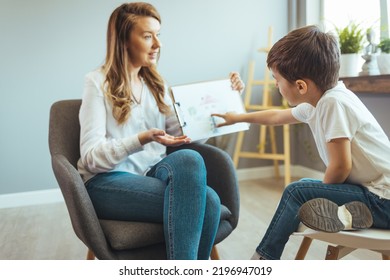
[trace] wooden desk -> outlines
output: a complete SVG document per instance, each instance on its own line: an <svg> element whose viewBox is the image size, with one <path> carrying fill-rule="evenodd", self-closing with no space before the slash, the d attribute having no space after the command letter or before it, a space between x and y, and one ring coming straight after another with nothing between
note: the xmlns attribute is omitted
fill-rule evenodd
<svg viewBox="0 0 390 280"><path fill-rule="evenodd" d="M367 76L345 77L340 77L340 80L342 80L348 89L352 91L357 94L361 93L384 94L390 94L390 75L376 75L374 76Z"/></svg>

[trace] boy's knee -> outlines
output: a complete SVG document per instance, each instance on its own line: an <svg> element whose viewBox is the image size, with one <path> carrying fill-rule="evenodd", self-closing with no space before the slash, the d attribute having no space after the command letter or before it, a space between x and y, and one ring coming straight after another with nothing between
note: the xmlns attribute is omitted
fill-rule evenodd
<svg viewBox="0 0 390 280"><path fill-rule="evenodd" d="M283 193L283 194L291 196L300 196L307 188L310 183L311 182L300 181L297 181L290 183L285 189Z"/></svg>
<svg viewBox="0 0 390 280"><path fill-rule="evenodd" d="M297 182L293 182L286 186L285 191L292 192L296 189L300 187L302 184L302 182L300 181L295 181Z"/></svg>

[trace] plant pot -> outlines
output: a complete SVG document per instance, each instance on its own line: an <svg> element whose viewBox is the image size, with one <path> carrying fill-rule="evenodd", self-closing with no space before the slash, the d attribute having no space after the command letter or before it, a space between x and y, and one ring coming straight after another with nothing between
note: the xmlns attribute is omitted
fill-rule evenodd
<svg viewBox="0 0 390 280"><path fill-rule="evenodd" d="M360 54L356 53L351 53L353 54L341 54L340 59L340 67L339 76L342 77L358 76L362 63L363 62L361 57Z"/></svg>
<svg viewBox="0 0 390 280"><path fill-rule="evenodd" d="M380 53L377 58L377 62L380 73L381 74L390 74L390 54L386 53Z"/></svg>

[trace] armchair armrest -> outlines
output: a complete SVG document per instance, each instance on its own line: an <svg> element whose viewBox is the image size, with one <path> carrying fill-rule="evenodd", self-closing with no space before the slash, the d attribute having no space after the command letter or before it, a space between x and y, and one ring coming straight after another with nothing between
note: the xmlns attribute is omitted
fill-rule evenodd
<svg viewBox="0 0 390 280"><path fill-rule="evenodd" d="M79 239L83 241L86 246L96 252L110 252L106 247L105 250L96 247L108 246L103 232L100 226L99 221L87 191L79 173L71 163L67 159L63 154L54 154L52 157L52 165L54 173L62 193L71 219L72 226ZM105 259L112 259L113 255L101 255L100 258Z"/></svg>

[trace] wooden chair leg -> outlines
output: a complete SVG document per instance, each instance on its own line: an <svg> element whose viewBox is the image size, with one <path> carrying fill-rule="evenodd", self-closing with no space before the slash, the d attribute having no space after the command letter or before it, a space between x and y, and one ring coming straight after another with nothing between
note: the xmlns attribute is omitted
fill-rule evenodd
<svg viewBox="0 0 390 280"><path fill-rule="evenodd" d="M325 260L338 260L339 258L339 248L334 246L329 245L327 248L327 250Z"/></svg>
<svg viewBox="0 0 390 280"><path fill-rule="evenodd" d="M328 260L338 260L342 258L347 255L356 250L356 248L353 248L341 246L336 246L328 245L325 259Z"/></svg>
<svg viewBox="0 0 390 280"><path fill-rule="evenodd" d="M217 248L215 247L217 246L213 246L210 256L211 260L220 260L220 259Z"/></svg>
<svg viewBox="0 0 390 280"><path fill-rule="evenodd" d="M93 250L88 249L87 254L87 255L86 259L89 260L95 260L95 256L93 252L91 251Z"/></svg>
<svg viewBox="0 0 390 280"><path fill-rule="evenodd" d="M301 243L300 247L296 255L295 260L304 260L305 257L312 242L312 239L308 237L304 237L304 238Z"/></svg>

